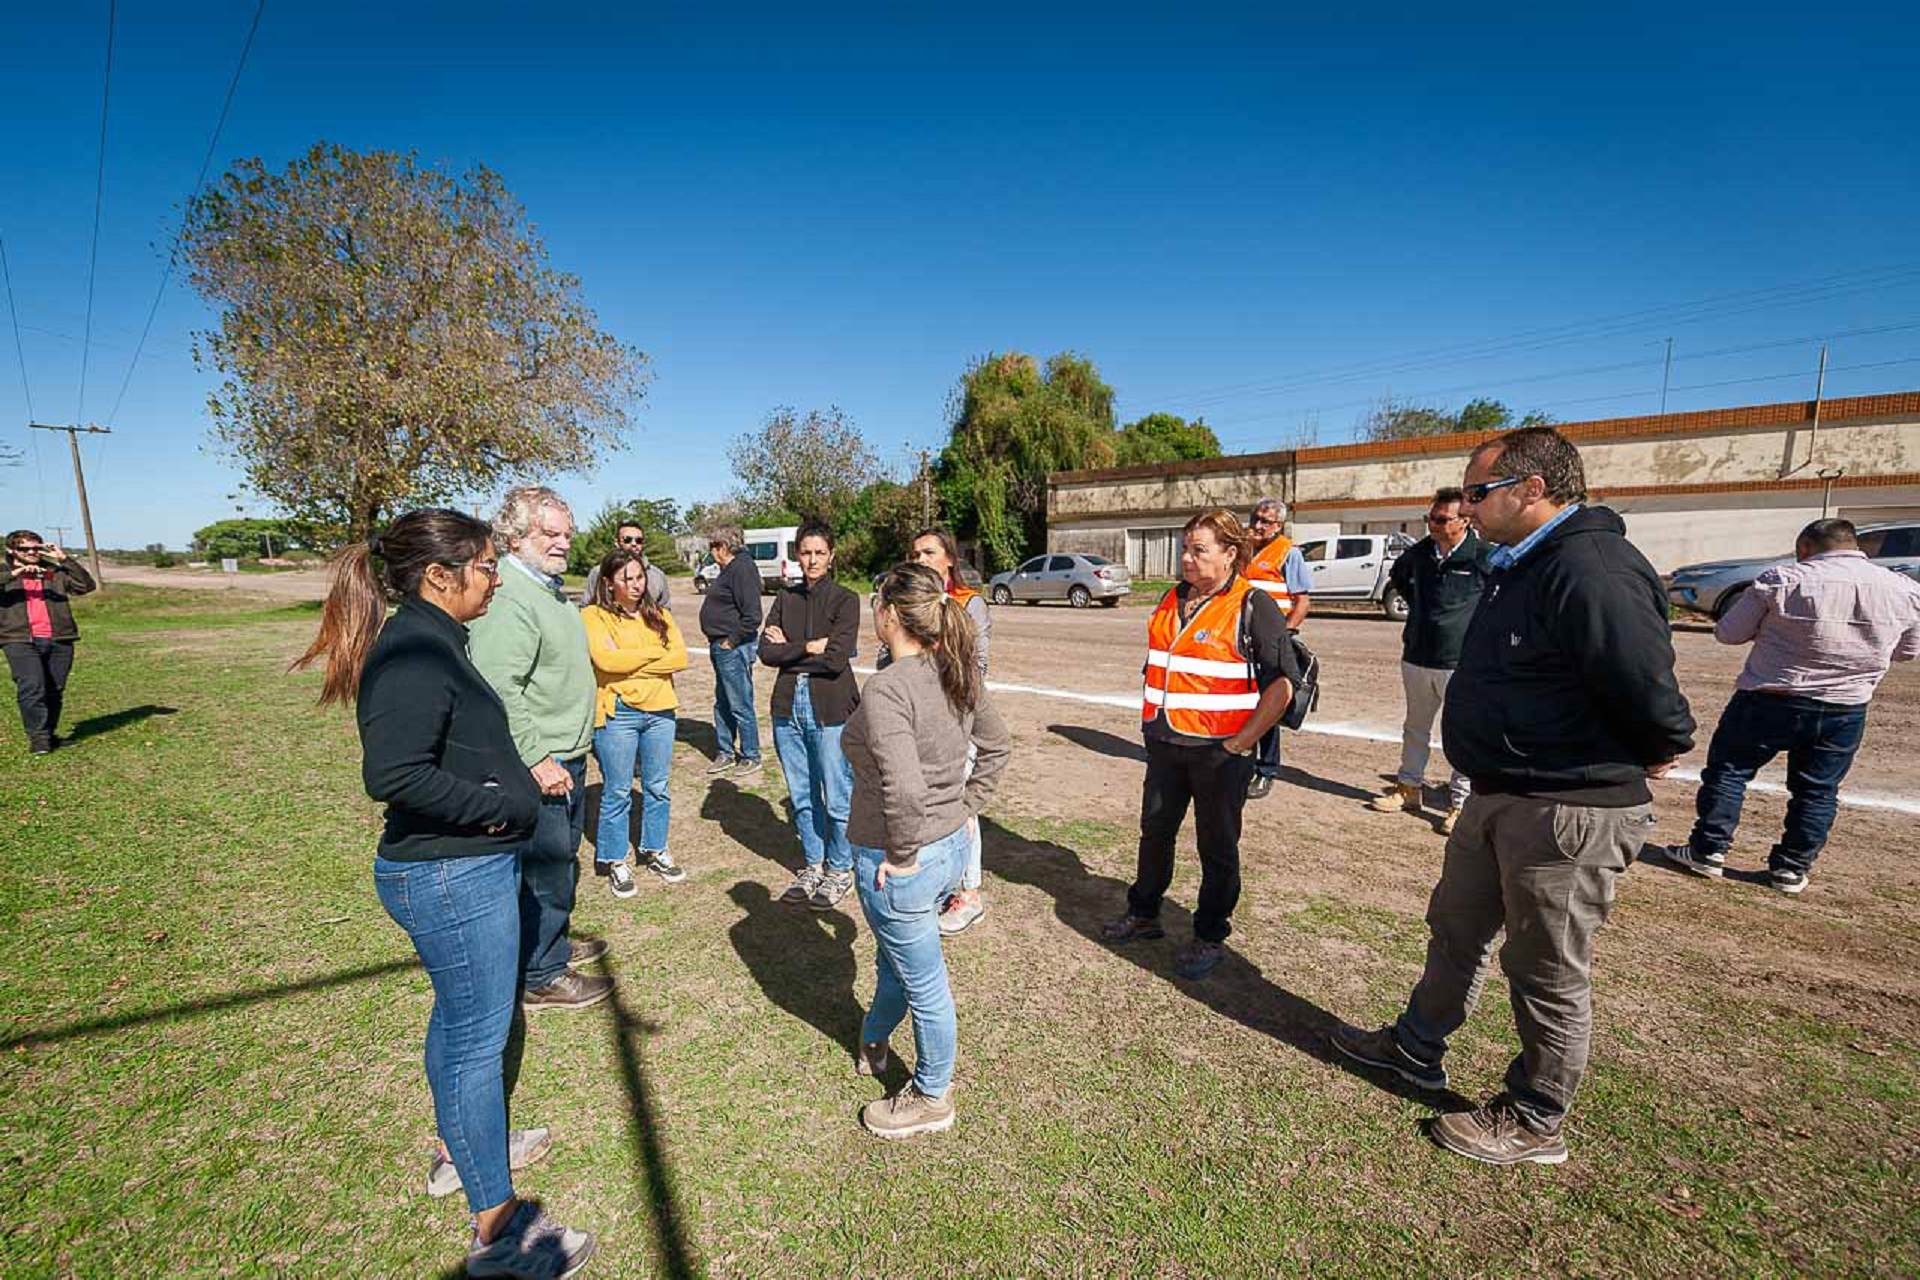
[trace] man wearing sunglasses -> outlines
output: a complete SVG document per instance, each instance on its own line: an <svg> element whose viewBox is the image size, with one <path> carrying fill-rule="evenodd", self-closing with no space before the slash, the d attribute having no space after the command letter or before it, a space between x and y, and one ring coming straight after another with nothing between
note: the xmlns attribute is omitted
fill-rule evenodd
<svg viewBox="0 0 1920 1280"><path fill-rule="evenodd" d="M1288 507L1277 498L1261 498L1251 510L1248 527L1257 548L1248 559L1242 576L1254 587L1267 593L1274 600L1289 631L1298 631L1311 610L1311 580L1303 556L1283 530ZM1280 728L1276 725L1263 737L1256 748L1254 774L1248 785L1247 798L1258 799L1269 796L1280 766Z"/></svg>
<svg viewBox="0 0 1920 1280"><path fill-rule="evenodd" d="M1637 858L1652 821L1649 778L1663 775L1693 743L1694 720L1677 684L1663 585L1646 560L1626 539L1624 521L1606 507L1589 506L1580 454L1561 434L1544 427L1507 432L1472 452L1462 488L1463 509L1479 534L1500 547L1489 556L1492 578L1468 627L1445 700L1443 738L1448 759L1470 777L1472 790L1447 847L1427 915L1431 935L1424 971L1397 1021L1374 1030L1344 1027L1330 1037L1340 1053L1431 1090L1448 1087L1442 1057L1481 993L1495 936L1506 930L1500 954L1521 1045L1500 1094L1479 1110L1437 1116L1430 1133L1448 1151L1489 1164L1562 1163L1568 1155L1561 1128L1586 1067L1591 1031L1591 967L1594 938L1610 913L1617 877Z"/></svg>
<svg viewBox="0 0 1920 1280"><path fill-rule="evenodd" d="M669 584L666 574L648 560L645 570L648 595L663 609L669 608ZM646 536L644 528L637 523L623 522L616 527L616 549L631 550L644 554ZM600 574L598 564L589 570L583 589L580 605L583 609L595 601Z"/></svg>
<svg viewBox="0 0 1920 1280"><path fill-rule="evenodd" d="M43 755L53 750L67 678L72 666L77 630L68 600L94 590L96 583L78 561L31 530L16 530L5 537L6 563L0 575L0 640L16 687L17 699L30 754Z"/></svg>

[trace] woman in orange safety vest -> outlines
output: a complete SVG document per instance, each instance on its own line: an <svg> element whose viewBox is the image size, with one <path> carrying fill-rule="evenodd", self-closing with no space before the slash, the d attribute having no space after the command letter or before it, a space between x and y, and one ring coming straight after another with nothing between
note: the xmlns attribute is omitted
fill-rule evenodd
<svg viewBox="0 0 1920 1280"><path fill-rule="evenodd" d="M1164 936L1157 917L1172 876L1176 839L1190 806L1194 809L1202 878L1193 924L1195 940L1178 956L1178 973L1191 979L1205 976L1222 961L1240 888L1238 844L1255 746L1285 711L1299 678L1284 620L1270 593L1256 589L1239 572L1249 553L1250 539L1232 513L1214 509L1191 519L1183 529L1182 582L1166 594L1149 622L1141 713L1147 753L1136 880L1129 889L1126 914L1104 926L1103 935L1114 944Z"/></svg>

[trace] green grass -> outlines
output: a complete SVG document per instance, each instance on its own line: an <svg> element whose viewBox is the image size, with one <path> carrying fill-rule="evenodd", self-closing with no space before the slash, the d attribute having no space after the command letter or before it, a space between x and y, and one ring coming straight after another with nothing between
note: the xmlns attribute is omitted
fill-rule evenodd
<svg viewBox="0 0 1920 1280"><path fill-rule="evenodd" d="M1242 908L1267 924L1204 986L1170 978L1165 948L1114 952L1093 938L1132 869L1131 823L995 811L986 827L995 912L949 951L961 1016L960 1125L941 1139L893 1147L866 1139L854 1115L877 1090L851 1075L848 1049L872 983L872 952L856 907L822 915L772 905L794 853L778 772L745 789L702 780L704 694L684 707L673 838L691 880L617 904L585 877L577 922L611 941L620 999L583 1014L543 1014L531 1023L515 1096L517 1122L553 1124L560 1142L519 1184L602 1239L591 1275L1210 1275L1464 1273L1912 1274L1920 1265L1914 1042L1702 984L1656 987L1613 968L1599 978L1606 1018L1574 1126L1575 1160L1559 1169L1490 1170L1445 1157L1418 1136L1431 1101L1332 1066L1319 1039L1334 1015L1388 1014L1419 966L1421 921L1311 884ZM312 708L316 677L283 674L313 630L314 608L120 587L86 600L69 719L78 740L48 759L27 759L15 724L0 734L7 838L0 866L0 1275L435 1275L458 1262L463 1203L419 1194L433 1123L419 1055L430 998L406 940L373 899L368 865L379 822L361 791L351 719ZM1493 1088L1516 1046L1497 974L1448 1064L1463 1092Z"/></svg>

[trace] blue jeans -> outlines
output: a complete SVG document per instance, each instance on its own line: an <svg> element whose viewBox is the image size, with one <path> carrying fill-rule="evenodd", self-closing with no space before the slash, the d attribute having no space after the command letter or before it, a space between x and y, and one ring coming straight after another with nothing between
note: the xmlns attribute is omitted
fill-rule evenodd
<svg viewBox="0 0 1920 1280"><path fill-rule="evenodd" d="M710 646L709 654L715 677L714 729L720 756L732 755L743 761L758 761L762 755L754 704L752 678L758 642L749 642L731 649L723 649L714 641Z"/></svg>
<svg viewBox="0 0 1920 1280"><path fill-rule="evenodd" d="M518 996L518 936L521 854L509 853L408 862L375 857L374 878L377 896L392 919L410 936L435 992L425 1043L425 1068L434 1102L438 1131L462 1180L470 1209L477 1212L503 1203L514 1195L510 1172L503 1057Z"/></svg>
<svg viewBox="0 0 1920 1280"><path fill-rule="evenodd" d="M1725 854L1738 826L1747 783L1783 750L1788 756L1788 802L1783 836L1769 854L1770 869L1806 874L1825 845L1838 805L1838 793L1864 735L1867 705L1843 705L1809 698L1739 690L1733 694L1714 732L1696 801L1697 819L1688 842L1696 853Z"/></svg>
<svg viewBox="0 0 1920 1280"><path fill-rule="evenodd" d="M657 852L667 850L670 816L669 776L677 724L674 710L654 712L632 709L616 698L614 711L603 726L594 732L593 747L604 780L596 834L595 861L607 864L623 860L627 853L632 784L637 756L642 793L640 849Z"/></svg>
<svg viewBox="0 0 1920 1280"><path fill-rule="evenodd" d="M775 717L773 729L774 744L790 793L794 819L807 865L816 866L824 862L830 871L846 871L854 864L846 833L853 781L851 767L841 749L842 725L823 726L815 719L808 676L796 677L791 717Z"/></svg>
<svg viewBox="0 0 1920 1280"><path fill-rule="evenodd" d="M876 943L876 988L861 1034L864 1043L885 1042L904 1017L911 1013L916 1055L914 1082L923 1095L943 1097L951 1083L957 1047L957 1021L938 929L938 914L943 901L959 886L967 854L968 834L965 826L919 850L917 869L904 875L890 872L884 888L875 889L876 871L886 855L877 848L854 846L855 879L862 910Z"/></svg>
<svg viewBox="0 0 1920 1280"><path fill-rule="evenodd" d="M543 796L535 831L523 855L520 916L521 942L525 988L531 992L551 984L565 972L572 951L568 931L575 897L576 855L583 836L585 801L585 757L560 762L573 779L573 788L564 796Z"/></svg>

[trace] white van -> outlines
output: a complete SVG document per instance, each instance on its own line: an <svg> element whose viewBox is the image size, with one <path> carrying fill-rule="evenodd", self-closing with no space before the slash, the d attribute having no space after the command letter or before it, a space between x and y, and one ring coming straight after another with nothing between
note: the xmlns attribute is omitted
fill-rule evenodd
<svg viewBox="0 0 1920 1280"><path fill-rule="evenodd" d="M753 560L761 576L763 592L778 591L781 587L798 585L804 578L797 556L796 536L800 526L744 530L744 547L742 553Z"/></svg>

